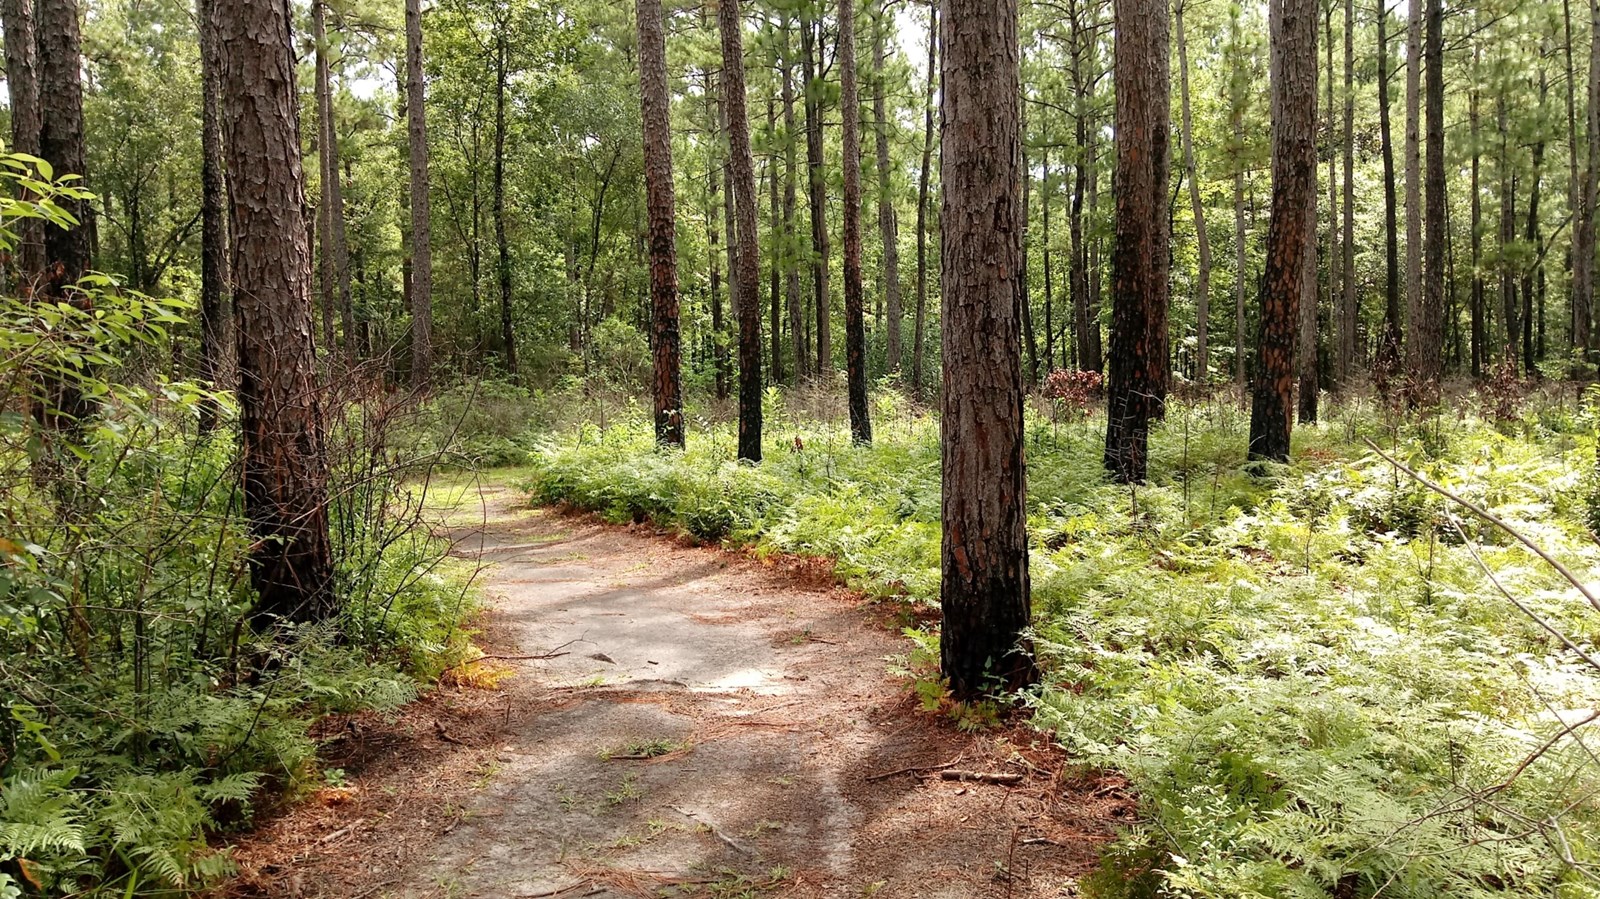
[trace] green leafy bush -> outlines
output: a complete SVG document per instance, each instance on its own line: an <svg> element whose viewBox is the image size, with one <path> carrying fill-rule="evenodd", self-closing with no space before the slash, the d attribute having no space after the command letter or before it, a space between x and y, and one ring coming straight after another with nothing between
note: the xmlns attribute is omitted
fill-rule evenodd
<svg viewBox="0 0 1600 899"><path fill-rule="evenodd" d="M465 649L459 624L469 609L459 579L440 566L445 549L419 526L410 457L383 452L386 423L395 410L379 396L337 397L329 430L333 534L343 618L293 633L258 635L251 632L250 539L242 515L230 397L188 383L167 381L137 367L139 358L171 356L169 327L181 321L182 304L138 296L99 276L81 281L75 302L53 304L0 296L0 379L10 396L36 407L71 389L91 401L93 414L51 429L21 411L0 412L0 895L167 895L206 886L231 870L228 855L208 841L216 831L247 821L255 805L290 795L316 774L310 724L326 712L393 709L416 695L420 682ZM46 200L24 209L9 182L0 188L0 248L8 244L13 219L26 214L70 227ZM5 171L36 171L28 158L0 156L0 181L19 181L38 195L64 190L38 178L5 178ZM223 408L224 427L210 434L196 433L202 403Z"/></svg>

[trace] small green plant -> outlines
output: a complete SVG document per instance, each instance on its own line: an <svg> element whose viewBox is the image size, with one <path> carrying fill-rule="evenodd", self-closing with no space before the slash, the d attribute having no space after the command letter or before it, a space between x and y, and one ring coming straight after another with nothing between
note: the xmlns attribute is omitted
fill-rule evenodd
<svg viewBox="0 0 1600 899"><path fill-rule="evenodd" d="M615 789L605 793L605 799L608 805L616 807L628 802L640 800L644 796L643 791L638 782L638 775L630 772L624 776Z"/></svg>
<svg viewBox="0 0 1600 899"><path fill-rule="evenodd" d="M682 751L690 747L687 741L664 738L636 738L618 747L601 750L598 757L602 760L638 760L655 758Z"/></svg>

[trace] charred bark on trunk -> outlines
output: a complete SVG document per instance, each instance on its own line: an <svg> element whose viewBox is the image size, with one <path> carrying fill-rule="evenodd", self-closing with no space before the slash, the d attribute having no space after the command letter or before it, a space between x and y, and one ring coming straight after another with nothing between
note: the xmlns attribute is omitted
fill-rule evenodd
<svg viewBox="0 0 1600 899"><path fill-rule="evenodd" d="M641 105L650 265L651 322L655 435L658 446L684 448L685 442L680 375L679 299L677 285L675 211L670 125L670 105L664 25L660 0L636 0L641 92Z"/></svg>
<svg viewBox="0 0 1600 899"><path fill-rule="evenodd" d="M737 220L737 271L732 273L738 285L739 353L739 418L738 459L760 463L762 423L761 318L758 302L759 260L754 175L747 109L739 0L722 0L718 10L723 66L723 91L728 113L730 180Z"/></svg>
<svg viewBox="0 0 1600 899"><path fill-rule="evenodd" d="M1283 462L1289 460L1296 322L1306 283L1307 239L1316 202L1316 0L1273 0L1270 6L1272 58L1271 82L1273 194L1261 294L1261 317L1253 395L1249 450L1250 459Z"/></svg>
<svg viewBox="0 0 1600 899"><path fill-rule="evenodd" d="M1019 55L1016 0L945 0L942 186L943 351L942 494L941 666L953 695L963 700L1021 688L1038 680L1031 649L1022 635L1031 622L1026 524L1022 380L1016 279L1020 264L1019 155Z"/></svg>

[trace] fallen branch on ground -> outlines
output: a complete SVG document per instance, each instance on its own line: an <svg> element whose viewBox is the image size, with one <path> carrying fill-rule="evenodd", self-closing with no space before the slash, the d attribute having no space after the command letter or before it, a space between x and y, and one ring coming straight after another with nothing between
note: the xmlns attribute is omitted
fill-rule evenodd
<svg viewBox="0 0 1600 899"><path fill-rule="evenodd" d="M1022 774L987 772L979 772L960 770L944 770L939 773L942 780L951 781L970 781L1001 785L1008 785L1020 783L1025 778Z"/></svg>
<svg viewBox="0 0 1600 899"><path fill-rule="evenodd" d="M938 765L926 766L912 766L867 776L865 780L869 782L887 779L898 775L936 771L952 767L960 761L958 760Z"/></svg>

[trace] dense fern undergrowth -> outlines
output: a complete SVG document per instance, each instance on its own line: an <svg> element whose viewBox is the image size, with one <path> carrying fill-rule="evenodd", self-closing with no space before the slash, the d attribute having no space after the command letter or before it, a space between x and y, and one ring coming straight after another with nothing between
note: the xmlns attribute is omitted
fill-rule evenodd
<svg viewBox="0 0 1600 899"><path fill-rule="evenodd" d="M1404 477L1363 443L1370 438L1439 483L1493 511L1585 577L1600 563L1593 533L1594 416L1569 389L1530 400L1520 416L1491 423L1461 409L1399 417L1360 400L1335 405L1331 421L1296 429L1294 464L1262 471L1244 465L1248 415L1231 402L1174 403L1153 439L1150 485L1115 487L1100 472L1103 419L1058 420L1041 409L1026 426L1035 639L1046 673L1043 687L1015 699L1085 767L1124 771L1140 793L1143 812L1087 886L1095 896L1276 897L1598 896L1600 763L1591 722L1600 703L1600 674L1550 632L1558 630L1584 651L1600 639L1600 616L1542 562L1501 532ZM531 453L531 498L594 510L614 521L650 520L704 540L835 559L839 575L871 594L923 605L938 602L940 495L937 421L914 413L893 392L876 395L876 444L852 448L845 428L786 409L783 395L768 392L766 461L758 468L735 463L732 427L701 422L683 454L655 450L646 416L636 413L546 436ZM984 717L949 705L937 685L937 633L913 627L909 667L926 702L971 723ZM1515 608L1502 588L1551 625L1548 631Z"/></svg>
<svg viewBox="0 0 1600 899"><path fill-rule="evenodd" d="M293 798L322 781L311 724L329 713L396 709L471 648L460 626L472 605L464 571L449 569L443 546L418 525L414 465L366 452L374 437L376 407L354 401L330 430L334 467L332 518L342 616L290 634L256 634L249 624L254 597L246 562L250 542L239 507L236 435L228 428L197 436L193 409L206 398L189 385L167 384L152 389L112 387L98 399L99 412L83 434L75 465L41 486L22 444L26 421L2 416L0 568L0 896L53 895L166 896L216 883L233 868L216 835L247 825L259 810Z"/></svg>

